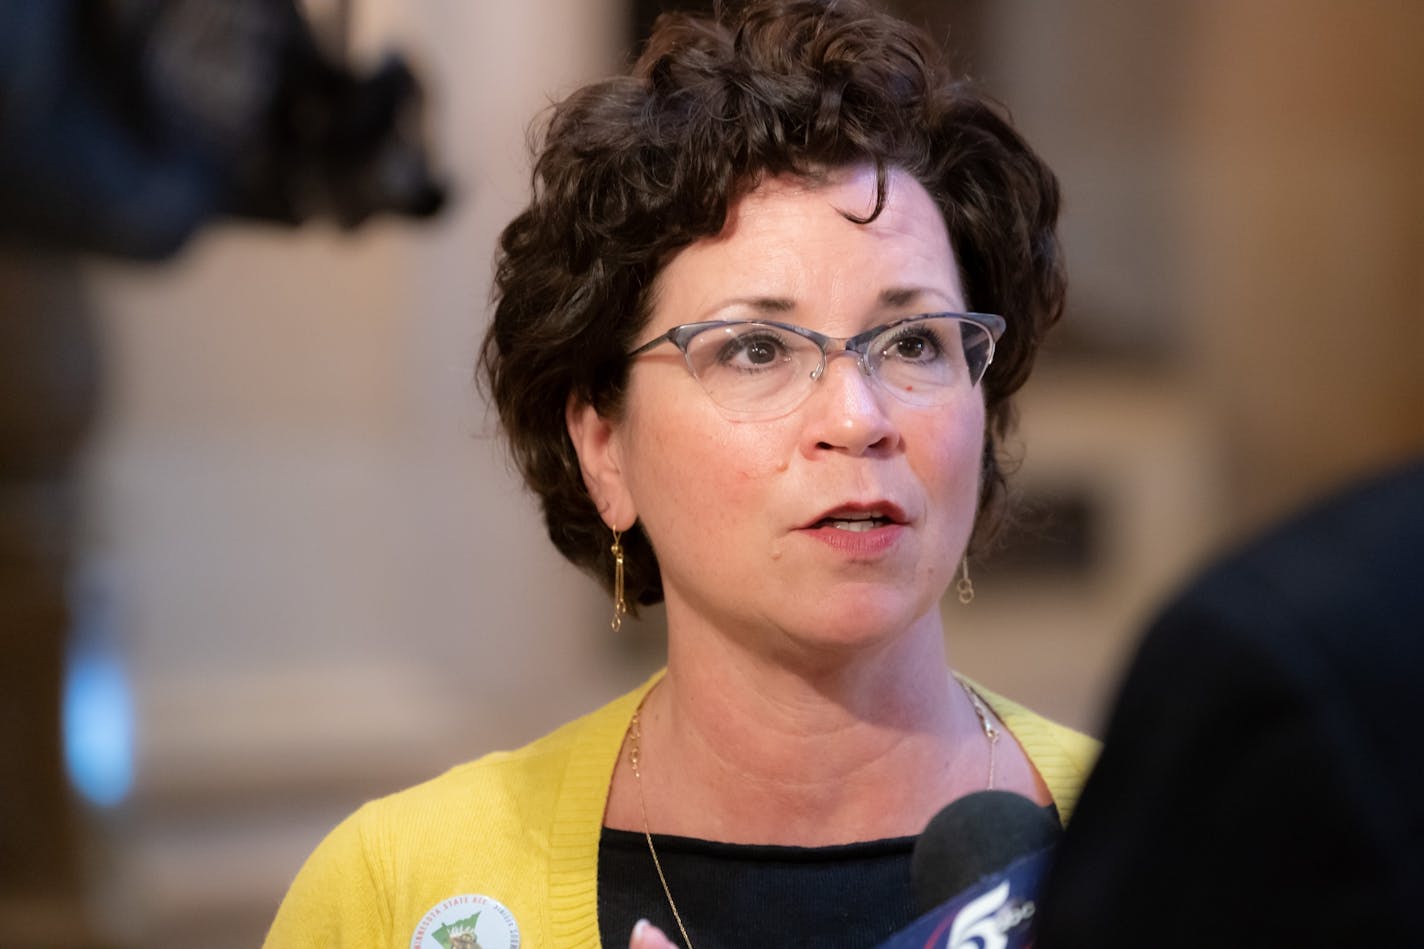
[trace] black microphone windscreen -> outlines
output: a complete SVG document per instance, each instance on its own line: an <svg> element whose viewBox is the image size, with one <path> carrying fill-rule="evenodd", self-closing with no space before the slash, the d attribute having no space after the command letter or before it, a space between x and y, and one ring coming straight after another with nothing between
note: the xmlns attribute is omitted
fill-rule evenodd
<svg viewBox="0 0 1424 949"><path fill-rule="evenodd" d="M1057 820L1045 809L1022 795L998 789L975 792L953 801L932 818L913 847L911 870L912 890L920 913L926 913L969 888L986 875L1004 870L1013 860L1054 845L1062 831Z"/></svg>

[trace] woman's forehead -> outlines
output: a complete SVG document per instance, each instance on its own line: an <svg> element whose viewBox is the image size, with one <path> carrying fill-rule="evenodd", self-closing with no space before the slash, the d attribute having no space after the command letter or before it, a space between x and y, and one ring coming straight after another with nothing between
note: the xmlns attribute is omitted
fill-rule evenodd
<svg viewBox="0 0 1424 949"><path fill-rule="evenodd" d="M962 304L957 270L942 216L927 192L912 176L895 168L887 172L885 202L872 221L877 199L877 172L873 166L855 166L812 178L790 175L767 178L734 202L722 233L693 243L673 258L659 275L657 300L676 298L680 321L710 317L720 298L841 295L864 294L869 300L899 286L924 287L943 298L938 307L959 308Z"/></svg>

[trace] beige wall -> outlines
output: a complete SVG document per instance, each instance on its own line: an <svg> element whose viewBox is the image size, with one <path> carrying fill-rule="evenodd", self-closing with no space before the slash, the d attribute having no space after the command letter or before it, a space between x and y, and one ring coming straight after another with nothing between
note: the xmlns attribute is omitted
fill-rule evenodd
<svg viewBox="0 0 1424 949"><path fill-rule="evenodd" d="M1257 0L1248 4L1222 0L1201 6L1185 121L1189 192L1182 219L1187 272L1183 299L1190 310L1194 369L1231 460L1234 513L1251 526L1344 479L1424 448L1424 135L1424 7L1409 0L1374 0L1350 5L1320 0Z"/></svg>

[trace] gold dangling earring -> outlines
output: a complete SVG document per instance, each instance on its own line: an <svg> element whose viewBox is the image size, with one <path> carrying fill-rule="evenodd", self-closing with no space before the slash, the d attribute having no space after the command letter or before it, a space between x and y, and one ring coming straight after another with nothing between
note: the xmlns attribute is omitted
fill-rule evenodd
<svg viewBox="0 0 1424 949"><path fill-rule="evenodd" d="M967 605L973 602L975 595L973 583L969 575L967 554L963 559L961 577L956 586L958 597L961 604Z"/></svg>
<svg viewBox="0 0 1424 949"><path fill-rule="evenodd" d="M621 629L622 617L628 613L628 609L624 595L624 553L621 543L622 532L615 528L613 532L613 542L610 549L614 559L614 595L613 614L610 625L613 631L617 632Z"/></svg>

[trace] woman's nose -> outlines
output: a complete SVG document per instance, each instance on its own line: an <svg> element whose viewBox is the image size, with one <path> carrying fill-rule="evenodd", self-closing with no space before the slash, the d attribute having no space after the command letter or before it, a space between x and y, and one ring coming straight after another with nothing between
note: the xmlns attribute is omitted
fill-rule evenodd
<svg viewBox="0 0 1424 949"><path fill-rule="evenodd" d="M858 455L891 449L898 441L899 433L887 408L888 397L873 377L866 373L856 353L840 353L829 357L805 408L806 416L805 444L808 451L832 450Z"/></svg>

